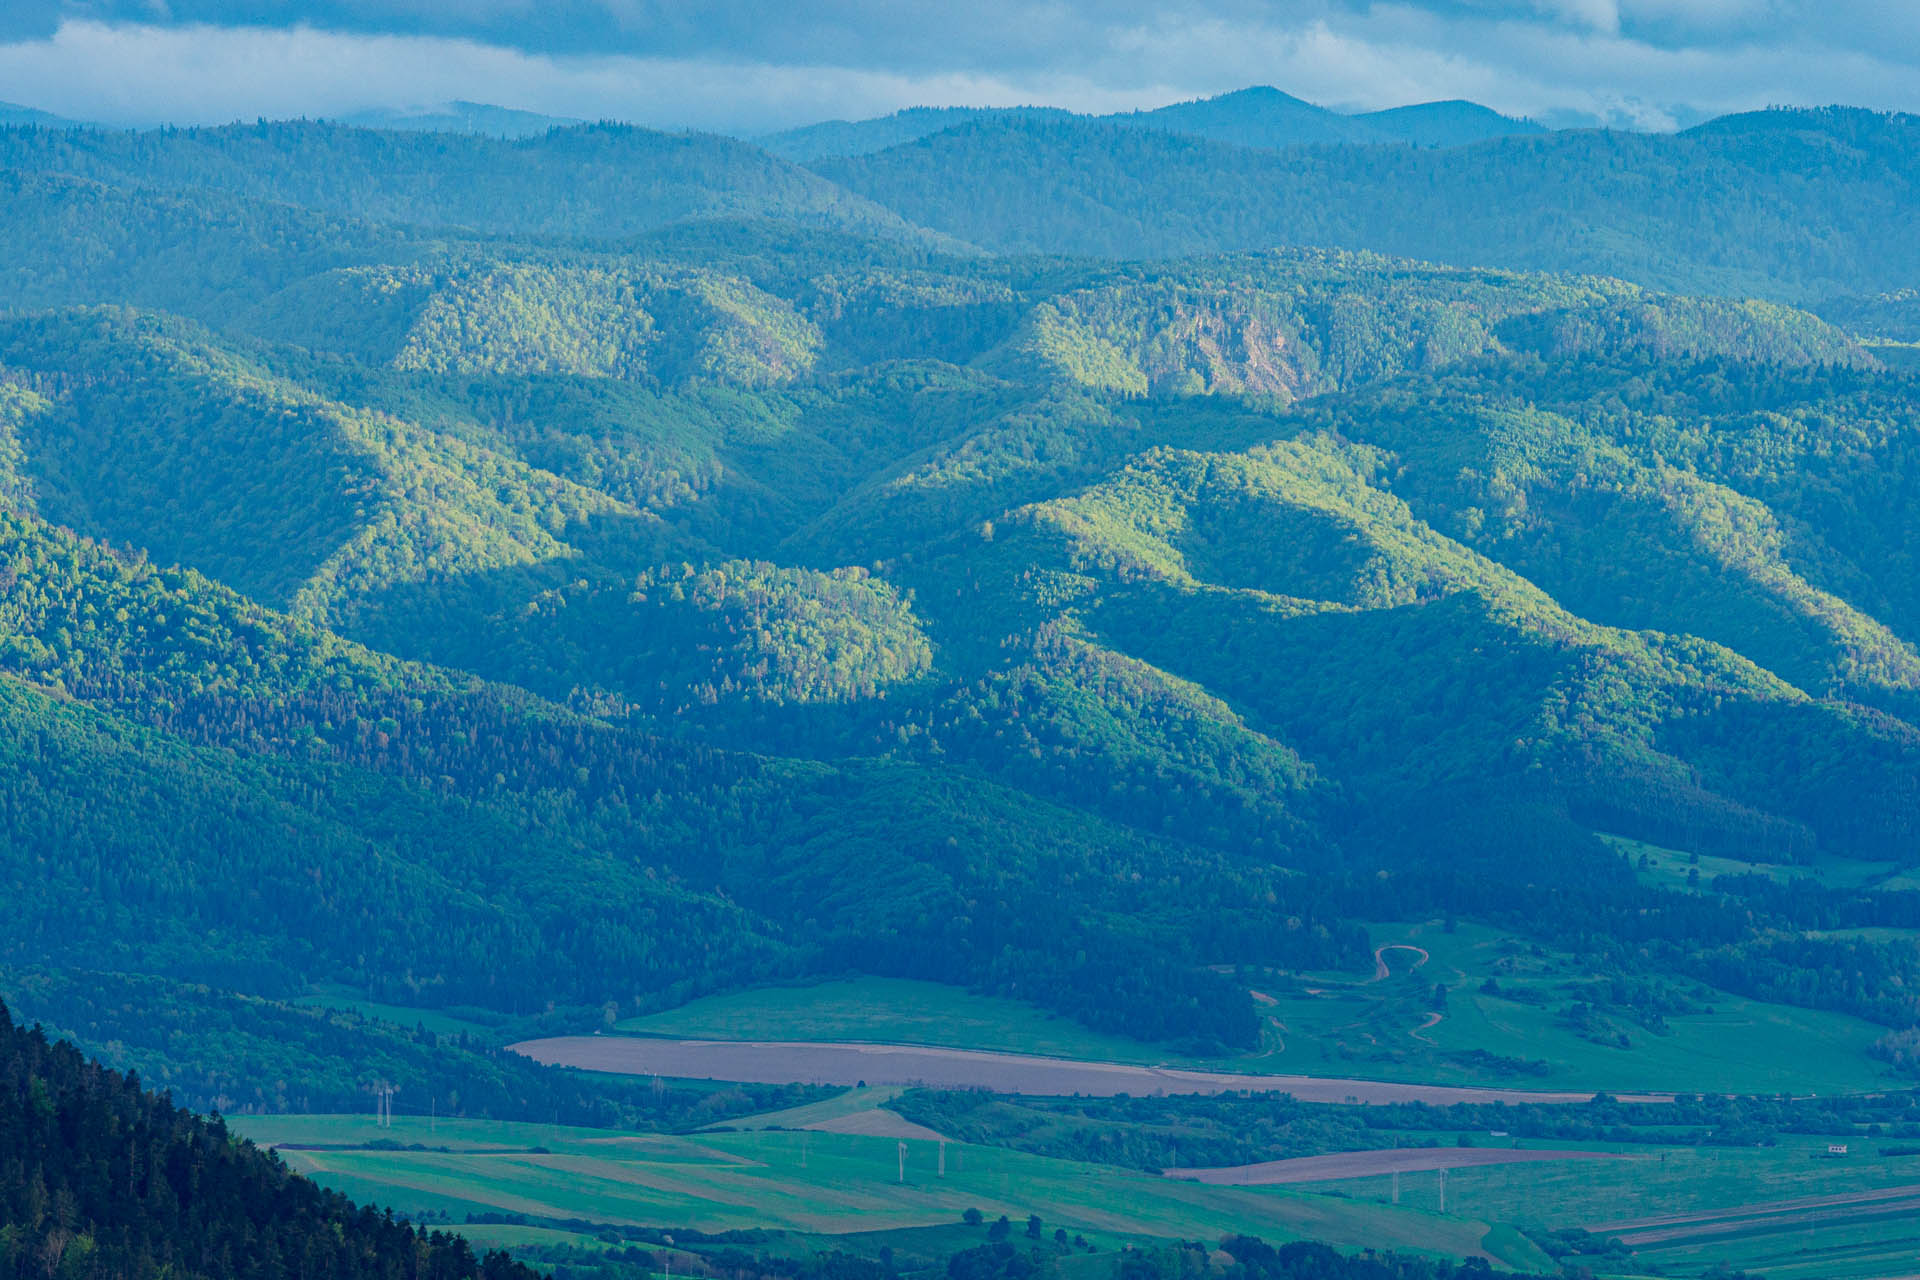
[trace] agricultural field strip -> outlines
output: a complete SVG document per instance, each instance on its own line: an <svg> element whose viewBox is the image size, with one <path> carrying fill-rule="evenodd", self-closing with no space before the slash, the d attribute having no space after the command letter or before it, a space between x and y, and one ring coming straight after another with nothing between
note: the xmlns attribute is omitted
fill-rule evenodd
<svg viewBox="0 0 1920 1280"><path fill-rule="evenodd" d="M1600 1226L1593 1232L1615 1236L1631 1247L1654 1247L1773 1234L1913 1217L1920 1208L1920 1186L1904 1186L1842 1196L1813 1196L1672 1217Z"/></svg>
<svg viewBox="0 0 1920 1280"><path fill-rule="evenodd" d="M908 1155L907 1181L898 1182L893 1140L853 1135L769 1131L704 1135L734 1162L663 1163L642 1147L603 1146L579 1131L547 1126L502 1126L441 1122L442 1137L485 1137L493 1147L508 1132L554 1146L552 1151L480 1156L425 1147L347 1147L286 1153L293 1167L379 1203L460 1213L484 1208L551 1220L585 1219L610 1225L680 1225L713 1231L756 1225L838 1235L852 1227L927 1227L955 1221L968 1206L1018 1217L1034 1211L1067 1229L1159 1238L1248 1233L1335 1240L1347 1248L1382 1243L1401 1248L1437 1248L1463 1257L1481 1251L1491 1225L1476 1218L1438 1218L1422 1210L1366 1204L1277 1188L1218 1187L968 1145L949 1153L946 1177L937 1176L929 1144ZM310 1139L329 1122L293 1116L249 1122L257 1139ZM619 1169L589 1154L596 1148L616 1158L630 1151L636 1164ZM424 1125L401 1124L397 1140L423 1136ZM1486 1245L1496 1259L1513 1251ZM1537 1260L1511 1256L1508 1265Z"/></svg>
<svg viewBox="0 0 1920 1280"><path fill-rule="evenodd" d="M1209 1168L1180 1168L1165 1170L1166 1177L1215 1185L1248 1186L1281 1185L1383 1175L1398 1172L1417 1172L1491 1165L1566 1160L1628 1160L1648 1158L1626 1153L1570 1149L1433 1148L1398 1148L1336 1153L1243 1165Z"/></svg>
<svg viewBox="0 0 1920 1280"><path fill-rule="evenodd" d="M1702 1209L1696 1213L1667 1213L1643 1219L1622 1219L1616 1222L1601 1222L1589 1228L1595 1234L1616 1234L1660 1226L1682 1226L1696 1222L1711 1222L1730 1217L1753 1217L1770 1213L1792 1213L1801 1209L1824 1209L1838 1205L1853 1205L1874 1199L1903 1199L1920 1196L1920 1182L1904 1182L1899 1186L1883 1186L1869 1192L1842 1192L1833 1196L1803 1196L1792 1199L1768 1199L1747 1205L1735 1205L1729 1209Z"/></svg>
<svg viewBox="0 0 1920 1280"><path fill-rule="evenodd" d="M1340 1103L1424 1102L1441 1105L1464 1102L1573 1103L1590 1101L1594 1091L1554 1091L1435 1085L1297 1075L1213 1072L925 1046L847 1042L677 1040L620 1036L567 1036L525 1041L507 1047L542 1063L610 1073L761 1083L908 1085L1044 1096L1277 1091L1304 1101ZM1614 1094L1622 1101L1672 1101L1671 1093Z"/></svg>
<svg viewBox="0 0 1920 1280"><path fill-rule="evenodd" d="M1920 1208L1920 1199L1870 1202L1864 1204L1726 1220L1623 1234L1617 1238L1630 1247L1684 1244L1700 1241L1747 1237L1893 1219L1910 1220Z"/></svg>

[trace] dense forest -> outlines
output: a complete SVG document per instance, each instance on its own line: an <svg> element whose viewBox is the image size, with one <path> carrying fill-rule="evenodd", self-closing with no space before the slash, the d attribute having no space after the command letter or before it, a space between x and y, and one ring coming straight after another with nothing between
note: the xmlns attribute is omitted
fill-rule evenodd
<svg viewBox="0 0 1920 1280"><path fill-rule="evenodd" d="M0 1273L9 1277L101 1280L162 1275L182 1278L291 1275L402 1280L532 1280L536 1273L498 1253L478 1260L464 1238L423 1230L322 1188L287 1170L278 1158L232 1136L218 1118L202 1119L141 1088L140 1080L91 1063L72 1047L16 1025L0 1005L0 1260Z"/></svg>
<svg viewBox="0 0 1920 1280"><path fill-rule="evenodd" d="M995 251L1078 253L1128 258L1216 252L1284 244L1366 248L1461 264L1605 273L1668 289L1807 302L1910 286L1916 265L1898 228L1913 227L1920 118L1833 108L1771 111L1724 117L1675 135L1569 130L1442 148L1343 144L1273 150L1216 141L1213 134L1134 128L1107 119L985 118L867 155L815 161L820 173L920 224Z"/></svg>
<svg viewBox="0 0 1920 1280"><path fill-rule="evenodd" d="M208 1107L354 1107L375 1072L472 1114L668 1127L769 1100L590 1088L466 1041L310 1009L316 991L534 1030L582 1030L744 984L859 973L932 980L1025 1000L1099 1029L1206 1055L1259 1043L1249 972L1372 969L1369 922L1454 916L1553 940L1628 984L1654 973L1881 1023L1887 1062L1911 1070L1920 1011L1920 895L1904 881L1920 828L1920 404L1891 343L1905 340L1913 122L1861 113L1764 113L1665 137L1530 132L1454 111L1429 121L1491 133L1293 147L1246 132L1297 111L1256 94L1200 120L978 119L809 171L741 142L591 125L508 140L293 123L151 133L0 129L0 835L4 992L36 1018ZM1625 840L1734 865L1665 885L1621 851Z"/></svg>

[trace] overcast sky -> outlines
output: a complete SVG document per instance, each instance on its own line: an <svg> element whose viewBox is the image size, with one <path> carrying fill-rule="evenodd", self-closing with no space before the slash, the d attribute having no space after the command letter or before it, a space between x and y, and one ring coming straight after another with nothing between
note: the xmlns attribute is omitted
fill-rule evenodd
<svg viewBox="0 0 1920 1280"><path fill-rule="evenodd" d="M1704 115L1773 104L1847 104L1920 110L1920 1L1898 0L1126 0L783 0L0 0L0 99L80 118L118 123L201 122L426 106L460 98L562 115L750 133L828 118L860 118L915 104L1049 104L1090 111L1143 107L1265 83L1330 106L1367 109L1456 96L1557 123L1588 120L1660 129Z"/></svg>

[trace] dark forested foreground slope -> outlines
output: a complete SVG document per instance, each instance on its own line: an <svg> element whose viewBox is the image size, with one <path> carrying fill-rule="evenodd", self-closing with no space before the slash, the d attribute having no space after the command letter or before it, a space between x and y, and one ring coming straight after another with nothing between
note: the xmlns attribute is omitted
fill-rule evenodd
<svg viewBox="0 0 1920 1280"><path fill-rule="evenodd" d="M1779 114L1661 139L1559 134L1455 148L1256 151L1073 122L968 129L825 170L863 195L738 143L590 127L513 141L293 124L138 135L0 131L0 276L12 305L0 325L0 873L16 921L0 937L9 993L39 1017L211 1104L336 1106L372 1078L457 1077L471 1113L631 1118L651 1104L520 1074L473 1045L327 1023L292 1003L316 991L570 1030L750 983L854 972L958 983L1199 1054L1257 1045L1251 973L1373 969L1369 921L1470 917L1568 949L1624 982L1651 975L1874 1020L1898 1040L1918 1020L1920 893L1905 876L1920 828L1920 405L1912 378L1825 320L1775 303L1666 293L1572 267L1784 297L1908 288L1910 121ZM958 253L959 241L1127 254L1305 238L1551 267L1561 274L1428 265L1362 251L1286 250L1139 263ZM1480 239L1407 243L1370 222L1276 224L1216 196L1229 188L1287 208L1375 207ZM1671 884L1621 853L1623 840L1735 863ZM1566 238L1526 230L1524 192L1553 184ZM190 1030L211 1020L254 1048L256 1067L233 1068Z"/></svg>
<svg viewBox="0 0 1920 1280"><path fill-rule="evenodd" d="M298 1276L349 1278L530 1280L535 1273L495 1253L480 1261L460 1237L418 1230L293 1174L275 1157L231 1135L219 1121L199 1118L142 1089L139 1080L90 1063L73 1047L16 1025L0 1006L0 1276L61 1278Z"/></svg>

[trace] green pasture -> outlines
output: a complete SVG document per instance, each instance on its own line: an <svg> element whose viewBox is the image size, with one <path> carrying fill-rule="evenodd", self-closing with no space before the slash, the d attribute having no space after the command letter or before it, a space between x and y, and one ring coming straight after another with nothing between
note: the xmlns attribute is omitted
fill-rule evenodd
<svg viewBox="0 0 1920 1280"><path fill-rule="evenodd" d="M1711 1011L1667 1015L1664 1028L1649 1028L1624 1011L1602 1010L1596 1027L1580 1028L1568 1019L1575 987L1596 977L1573 959L1487 928L1460 923L1451 933L1436 924L1375 925L1374 943L1421 946L1431 958L1415 969L1408 951L1387 951L1388 979L1356 982L1348 975L1304 975L1267 993L1274 1003L1262 1007L1278 1044L1258 1061L1263 1070L1543 1089L1743 1093L1871 1091L1897 1082L1867 1051L1885 1029L1850 1016L1758 1002L1672 980ZM1546 1065L1544 1072L1509 1070L1471 1058L1477 1052ZM1610 1031L1626 1034L1626 1048L1598 1038ZM1434 985L1447 987L1444 1009L1435 1009ZM1489 978L1499 992L1481 990Z"/></svg>
<svg viewBox="0 0 1920 1280"><path fill-rule="evenodd" d="M398 1120L386 1130L361 1117L237 1117L234 1126L257 1143L331 1146L323 1150L282 1149L290 1166L360 1199L412 1213L446 1214L457 1222L469 1213L510 1213L537 1220L576 1219L621 1226L677 1226L709 1231L757 1227L820 1235L950 1226L969 1208L1022 1221L1030 1214L1098 1243L1137 1238L1216 1238L1241 1231L1273 1240L1311 1238L1349 1247L1388 1247L1460 1256L1478 1252L1492 1228L1487 1222L1300 1191L1211 1187L1095 1165L1039 1157L997 1148L948 1144L946 1174L939 1176L937 1143L908 1142L905 1181L899 1179L898 1145L893 1139L784 1131L730 1132L680 1138L534 1125ZM1500 1260L1523 1266L1543 1261L1504 1233L1495 1237ZM448 1150L337 1149L376 1140Z"/></svg>
<svg viewBox="0 0 1920 1280"><path fill-rule="evenodd" d="M1810 878L1833 888L1897 887L1892 880L1900 869L1898 863L1858 860L1825 855L1807 864L1748 860L1676 850L1604 833L1600 838L1633 861L1640 881L1654 888L1688 889L1692 872L1697 869L1700 881L1708 882L1719 876L1757 874L1781 883ZM1645 856L1649 864L1641 868L1639 858Z"/></svg>
<svg viewBox="0 0 1920 1280"><path fill-rule="evenodd" d="M880 1042L994 1050L1068 1058L1153 1064L1184 1061L1156 1046L1097 1032L1019 1001L970 993L960 988L913 980L861 978L803 986L770 987L704 998L670 1011L620 1021L615 1028L625 1033L683 1038Z"/></svg>
<svg viewBox="0 0 1920 1280"><path fill-rule="evenodd" d="M323 991L295 998L292 1003L309 1007L349 1011L369 1019L390 1023L410 1031L419 1026L436 1035L467 1035L488 1043L500 1042L502 1034L500 1026L492 1026L439 1010L386 1004Z"/></svg>
<svg viewBox="0 0 1920 1280"><path fill-rule="evenodd" d="M1261 1052L1228 1059L1193 1059L1083 1028L1020 1003L923 982L865 979L732 993L619 1024L624 1032L667 1036L909 1043L1245 1071L1551 1090L1750 1093L1863 1092L1897 1083L1866 1051L1885 1030L1854 1017L1753 1001L1670 979L1712 1011L1669 1015L1658 1030L1607 1010L1585 1029L1570 1021L1571 987L1597 976L1564 954L1490 928L1462 923L1450 931L1432 922L1374 925L1374 945L1422 947L1431 959L1416 966L1412 951L1387 950L1388 978L1341 973L1287 975L1253 980L1265 1026ZM1434 984L1448 988L1444 1010L1434 1009ZM1610 1041L1613 1033L1626 1034L1626 1048ZM1541 1071L1515 1066L1519 1062L1545 1064ZM1490 977L1500 993L1480 990Z"/></svg>

